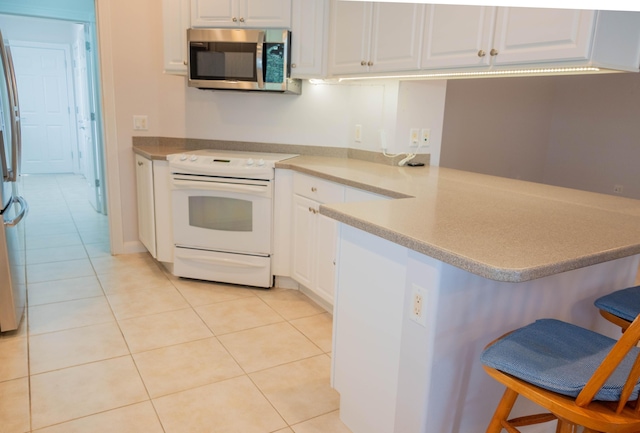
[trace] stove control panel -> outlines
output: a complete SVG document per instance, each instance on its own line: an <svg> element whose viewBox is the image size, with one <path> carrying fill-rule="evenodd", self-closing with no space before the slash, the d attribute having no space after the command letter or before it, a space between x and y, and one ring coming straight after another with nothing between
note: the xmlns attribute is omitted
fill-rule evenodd
<svg viewBox="0 0 640 433"><path fill-rule="evenodd" d="M177 172L199 174L204 174L216 176L227 176L248 177L264 179L272 179L275 165L276 162L293 157L298 155L282 154L254 153L210 150L200 150L178 154L172 154L167 156L171 169Z"/></svg>

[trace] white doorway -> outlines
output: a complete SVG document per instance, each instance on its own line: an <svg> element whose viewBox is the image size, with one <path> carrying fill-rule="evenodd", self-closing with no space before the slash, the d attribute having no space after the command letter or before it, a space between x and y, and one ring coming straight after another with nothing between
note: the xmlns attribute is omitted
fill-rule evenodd
<svg viewBox="0 0 640 433"><path fill-rule="evenodd" d="M62 20L0 14L0 27L12 50L18 73L17 81L22 112L23 152L21 172L27 174L46 174L69 173L79 174L85 177L85 197L97 212L107 215L107 205L100 103L99 76L95 46L95 24L88 22Z"/></svg>
<svg viewBox="0 0 640 433"><path fill-rule="evenodd" d="M16 74L21 112L22 144L22 173L30 174L77 173L80 168L79 155L73 144L77 142L75 126L75 104L73 96L73 85L70 67L71 59L68 45L56 44L10 41Z"/></svg>

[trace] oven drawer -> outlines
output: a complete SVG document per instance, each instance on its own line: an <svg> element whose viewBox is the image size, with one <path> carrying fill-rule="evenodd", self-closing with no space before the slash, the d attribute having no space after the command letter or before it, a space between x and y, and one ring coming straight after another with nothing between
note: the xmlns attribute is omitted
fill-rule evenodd
<svg viewBox="0 0 640 433"><path fill-rule="evenodd" d="M202 250L179 247L175 247L173 275L182 277L212 281L245 285L268 288L272 286L272 279L270 261L270 257L264 257Z"/></svg>
<svg viewBox="0 0 640 433"><path fill-rule="evenodd" d="M295 194L314 200L320 203L336 203L344 201L344 186L333 182L294 172L293 175L293 190Z"/></svg>

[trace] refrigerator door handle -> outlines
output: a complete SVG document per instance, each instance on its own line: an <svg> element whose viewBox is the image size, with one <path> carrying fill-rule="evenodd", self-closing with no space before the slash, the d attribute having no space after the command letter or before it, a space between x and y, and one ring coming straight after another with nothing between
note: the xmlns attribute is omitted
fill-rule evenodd
<svg viewBox="0 0 640 433"><path fill-rule="evenodd" d="M7 74L9 75L10 87L10 97L12 106L11 108L13 128L12 129L12 159L10 177L9 181L17 181L21 159L22 145L21 139L20 116L17 85L13 60L11 53L10 47L6 46L5 48L8 65L8 69Z"/></svg>
<svg viewBox="0 0 640 433"><path fill-rule="evenodd" d="M4 138L4 134L0 133L0 166L2 170L2 175L4 179L8 181L9 179L9 172L7 164L7 160L6 156Z"/></svg>
<svg viewBox="0 0 640 433"><path fill-rule="evenodd" d="M26 201L23 197L14 197L11 203L19 203L21 206L21 210L19 214L12 220L8 221L4 221L4 225L7 227L13 227L20 223L21 220L27 215L28 211L28 205Z"/></svg>

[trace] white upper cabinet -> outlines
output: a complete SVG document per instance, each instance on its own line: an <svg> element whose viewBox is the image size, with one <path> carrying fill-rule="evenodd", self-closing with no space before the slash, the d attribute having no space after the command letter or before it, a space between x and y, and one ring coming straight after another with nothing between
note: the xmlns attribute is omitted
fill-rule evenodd
<svg viewBox="0 0 640 433"><path fill-rule="evenodd" d="M558 9L545 9L510 7L506 8L498 8L493 43L489 51L495 65L554 61L563 60L583 60L589 58L595 11Z"/></svg>
<svg viewBox="0 0 640 433"><path fill-rule="evenodd" d="M442 68L472 66L489 66L490 58L488 50L491 44L495 19L495 8L483 6L434 5L427 5L426 14L421 67L426 68Z"/></svg>
<svg viewBox="0 0 640 433"><path fill-rule="evenodd" d="M419 4L399 3L344 2L332 0L331 27L330 74L334 75L345 74L411 70L419 69L420 52L424 14L424 5Z"/></svg>
<svg viewBox="0 0 640 433"><path fill-rule="evenodd" d="M186 36L190 23L190 0L163 0L163 27L164 49L164 69L165 73L181 75L186 75L187 69L187 45Z"/></svg>
<svg viewBox="0 0 640 433"><path fill-rule="evenodd" d="M291 73L293 78L311 78L324 76L326 72L326 56L328 32L329 0L292 0L292 12Z"/></svg>
<svg viewBox="0 0 640 433"><path fill-rule="evenodd" d="M578 60L585 60L589 58L595 18L595 11L555 9L441 5L430 5L427 8L421 66L426 69L479 66L529 64L559 61Z"/></svg>
<svg viewBox="0 0 640 433"><path fill-rule="evenodd" d="M291 0L191 0L191 27L227 27L234 28L238 27L255 28L291 28Z"/></svg>

